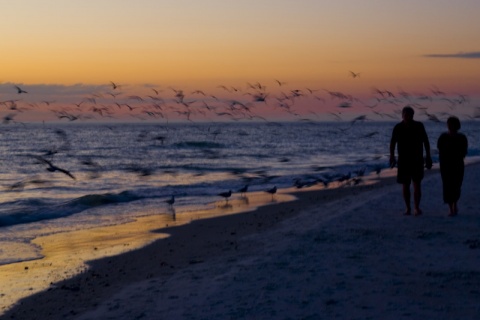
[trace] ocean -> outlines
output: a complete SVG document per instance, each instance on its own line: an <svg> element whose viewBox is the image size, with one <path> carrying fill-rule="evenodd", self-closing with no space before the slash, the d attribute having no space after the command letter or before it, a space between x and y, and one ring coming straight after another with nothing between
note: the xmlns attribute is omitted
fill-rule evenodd
<svg viewBox="0 0 480 320"><path fill-rule="evenodd" d="M0 265L41 258L40 249L30 243L35 237L61 232L125 223L140 216L169 214L167 200L175 197L175 211L177 215L195 210L209 208L224 199L217 194L231 190L234 198L242 187L247 186L249 191L264 191L271 188L306 187L310 185L371 174L388 169L388 150L391 131L395 122L358 121L354 122L270 122L183 123L158 124L150 123L76 123L8 124L0 127L0 181L2 188L0 199ZM469 139L469 157L480 155L479 136L480 127L473 121L462 123L462 130ZM424 122L431 141L434 163L438 158L435 151L438 136L446 130L444 123Z"/></svg>

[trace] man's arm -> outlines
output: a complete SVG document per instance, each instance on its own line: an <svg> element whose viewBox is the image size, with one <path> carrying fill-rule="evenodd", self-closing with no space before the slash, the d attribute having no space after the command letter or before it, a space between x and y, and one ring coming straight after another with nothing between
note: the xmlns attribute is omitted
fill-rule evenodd
<svg viewBox="0 0 480 320"><path fill-rule="evenodd" d="M426 157L431 158L430 144L429 141L428 137L426 135L426 138L424 142L424 145L426 153Z"/></svg>
<svg viewBox="0 0 480 320"><path fill-rule="evenodd" d="M393 168L396 164L395 153L396 139L395 130L394 128L390 142L390 146L389 148L390 152L390 156L389 163L391 168Z"/></svg>

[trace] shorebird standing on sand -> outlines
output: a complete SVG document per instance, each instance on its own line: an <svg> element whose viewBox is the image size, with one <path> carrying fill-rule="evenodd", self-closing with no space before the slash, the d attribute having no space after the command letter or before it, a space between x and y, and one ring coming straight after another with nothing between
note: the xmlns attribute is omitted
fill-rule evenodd
<svg viewBox="0 0 480 320"><path fill-rule="evenodd" d="M225 198L227 204L228 202L228 198L231 196L232 192L230 189L228 192L223 192L219 194L218 195Z"/></svg>
<svg viewBox="0 0 480 320"><path fill-rule="evenodd" d="M165 199L165 204L166 202L169 206L173 206L173 205L175 202L175 198L173 194L170 199L166 200Z"/></svg>
<svg viewBox="0 0 480 320"><path fill-rule="evenodd" d="M240 191L241 196L245 196L245 194L248 190L248 185L245 185L245 186L238 190L239 193Z"/></svg>
<svg viewBox="0 0 480 320"><path fill-rule="evenodd" d="M275 185L274 187L265 191L266 192L271 194L272 196L272 201L274 196L274 195L277 191L277 187Z"/></svg>

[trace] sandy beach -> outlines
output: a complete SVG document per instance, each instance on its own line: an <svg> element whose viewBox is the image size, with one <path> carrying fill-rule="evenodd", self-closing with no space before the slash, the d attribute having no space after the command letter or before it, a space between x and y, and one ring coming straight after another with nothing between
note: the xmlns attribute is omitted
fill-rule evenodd
<svg viewBox="0 0 480 320"><path fill-rule="evenodd" d="M157 228L147 237L132 235L115 243L134 244L142 248L105 253L111 248L94 247L94 251L103 251L104 258L88 261L88 268L77 264L78 274L65 280L50 284L46 290L28 296L2 314L1 319L345 319L480 319L480 203L477 198L480 193L480 164L467 165L458 217L447 217L448 207L442 203L441 180L438 170L428 172L423 183L422 216L402 216L403 206L400 186L391 178L385 178L375 184L324 190L317 189L283 190L284 194L295 191L296 201L278 195L278 202L248 212L238 213L247 209L237 201L225 208L220 201L216 210L229 210L229 215L198 220L186 224L170 222L168 226ZM28 272L33 270L34 262L9 265L10 271L1 270L3 279L29 280ZM46 258L36 262L48 270L47 262L55 266L63 258L45 253ZM263 195L263 199L250 201L253 208L258 204L271 202L270 195ZM55 247L55 239L38 239L39 245ZM139 222L155 227L152 220ZM8 298L4 293L0 299Z"/></svg>

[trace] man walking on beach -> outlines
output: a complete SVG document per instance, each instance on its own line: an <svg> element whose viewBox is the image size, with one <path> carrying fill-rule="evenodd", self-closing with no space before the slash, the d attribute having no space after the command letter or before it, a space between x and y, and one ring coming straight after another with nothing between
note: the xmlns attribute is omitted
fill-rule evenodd
<svg viewBox="0 0 480 320"><path fill-rule="evenodd" d="M426 155L425 162L425 167L431 170L432 162L430 152L430 145L428 137L423 124L420 122L413 120L414 112L413 107L407 106L402 109L402 117L403 121L395 125L392 134L390 145L390 166L393 168L397 163L395 156L395 146L397 146L398 158L397 182L403 185L403 197L406 207L405 215L411 215L410 196L410 184L413 183L414 199L414 214L419 216L422 212L420 208L421 192L421 184L424 174L424 167L423 148L425 148Z"/></svg>

